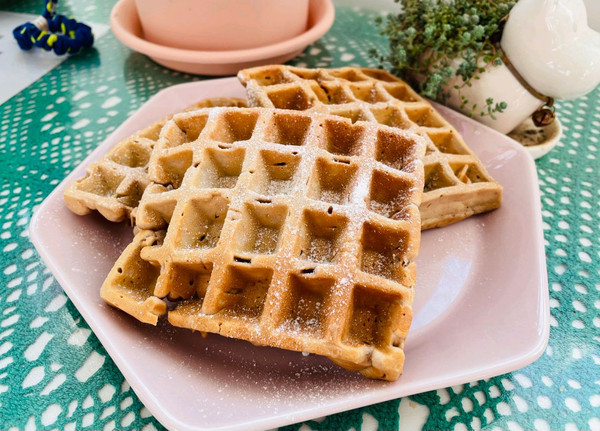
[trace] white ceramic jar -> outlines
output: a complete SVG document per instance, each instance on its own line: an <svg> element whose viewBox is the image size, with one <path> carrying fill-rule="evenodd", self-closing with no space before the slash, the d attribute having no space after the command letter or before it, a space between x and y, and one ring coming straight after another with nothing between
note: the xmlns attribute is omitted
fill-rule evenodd
<svg viewBox="0 0 600 431"><path fill-rule="evenodd" d="M594 31L588 26L586 10L583 0L520 0L510 12L510 16L505 26L501 42L502 49L517 71L532 88L543 95L557 99L569 99L579 97L594 89L600 82L600 33ZM505 65L489 67L479 80L473 81L472 87L462 89L460 94L479 107L485 106L486 98L493 98L495 102L504 101L509 105L504 112L494 114L497 118L474 116L477 120L505 134L509 132L531 115L543 102L532 95L517 79ZM460 109L460 98L453 89L448 104L456 109ZM451 88L456 84L460 85L461 81L458 77L447 88Z"/></svg>

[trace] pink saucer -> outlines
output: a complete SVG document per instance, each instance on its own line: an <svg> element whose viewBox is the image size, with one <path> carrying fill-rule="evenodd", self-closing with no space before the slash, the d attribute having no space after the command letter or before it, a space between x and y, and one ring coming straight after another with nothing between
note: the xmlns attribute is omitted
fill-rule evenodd
<svg viewBox="0 0 600 431"><path fill-rule="evenodd" d="M300 54L306 46L323 36L333 25L335 11L331 0L310 0L308 23L308 30L300 35L284 41L270 45L251 49L222 51L200 51L174 48L160 45L146 41L142 36L142 29L135 5L134 0L119 0L111 12L110 23L113 33L122 43L132 49L148 56L156 62L168 68L193 74L214 75L228 75L235 74L241 69L267 64L273 64L282 63Z"/></svg>

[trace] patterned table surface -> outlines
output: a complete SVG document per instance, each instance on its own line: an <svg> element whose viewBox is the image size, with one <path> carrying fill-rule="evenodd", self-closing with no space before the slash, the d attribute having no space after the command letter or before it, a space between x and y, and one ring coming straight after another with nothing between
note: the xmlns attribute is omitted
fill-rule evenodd
<svg viewBox="0 0 600 431"><path fill-rule="evenodd" d="M120 44L110 33L96 40L95 48L70 58L0 107L0 310L0 430L9 429L115 429L158 430L164 428L141 403L92 332L38 256L28 238L28 224L34 211L51 190L120 124L154 93L171 85L200 79L165 69ZM509 374L395 400L291 426L285 430L413 429L460 430L464 429L511 430L600 430L600 226L600 167L598 161L600 145L600 88L577 100L558 102L558 110L565 136L552 152L536 162L541 192L550 294L551 329L549 344L542 357L533 364ZM339 7L333 29L290 64L320 67L352 65L377 66L367 51L386 46L373 23L376 12ZM90 2L60 2L61 11L85 21L107 23L113 0ZM39 12L41 0L11 0L0 2L0 10L32 13Z"/></svg>

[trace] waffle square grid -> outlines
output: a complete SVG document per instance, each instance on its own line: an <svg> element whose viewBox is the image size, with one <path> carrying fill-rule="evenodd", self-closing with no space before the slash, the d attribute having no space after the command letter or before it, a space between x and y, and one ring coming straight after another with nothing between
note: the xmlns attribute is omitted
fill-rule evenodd
<svg viewBox="0 0 600 431"><path fill-rule="evenodd" d="M166 297L177 303L167 316L172 325L243 339L253 343L324 355L346 368L357 370L369 377L395 380L402 372L404 342L411 320L416 258L420 241L420 218L418 209L423 189L423 164L426 142L418 135L373 123L353 123L346 118L319 114L258 108L248 109L220 108L177 114L164 127L150 159L149 172L154 183L148 186L135 215L140 232L118 261L100 291L103 299L148 323L156 323L158 316L168 311L158 298Z"/></svg>
<svg viewBox="0 0 600 431"><path fill-rule="evenodd" d="M411 89L409 85L398 78L382 70L350 67L334 69L309 69L278 65L269 65L240 71L238 77L246 88L250 106L256 106L326 113L349 118L352 122L361 121L373 122L412 131L425 137L428 141L425 164L425 189L420 209L423 229L444 226L475 214L492 210L500 206L502 198L502 188L487 172L479 159L468 147L457 131L424 99Z"/></svg>
<svg viewBox="0 0 600 431"><path fill-rule="evenodd" d="M148 164L155 144L159 137L162 127L173 116L169 115L149 125L121 142L88 168L85 176L70 183L64 193L64 199L67 206L74 214L85 215L96 209L105 218L114 222L118 222L131 219L132 213L137 206L145 189L151 183L148 174ZM185 111L218 106L233 106L242 107L247 105L244 99L219 97L202 100L188 107Z"/></svg>

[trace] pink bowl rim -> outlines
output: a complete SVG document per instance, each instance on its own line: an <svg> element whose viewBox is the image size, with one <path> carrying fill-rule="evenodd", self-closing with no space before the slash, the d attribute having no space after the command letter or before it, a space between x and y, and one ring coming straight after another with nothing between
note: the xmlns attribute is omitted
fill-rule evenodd
<svg viewBox="0 0 600 431"><path fill-rule="evenodd" d="M335 9L331 0L310 0L309 7L313 14L318 5L323 5L322 13L316 16L314 24L305 32L297 36L278 43L260 47L240 50L212 51L189 50L164 46L147 41L131 31L124 23L123 15L131 13L134 0L119 0L112 9L110 17L111 28L116 37L125 45L143 54L161 59L182 62L213 64L224 64L256 60L272 57L300 49L317 40L329 30L333 24L335 16Z"/></svg>

